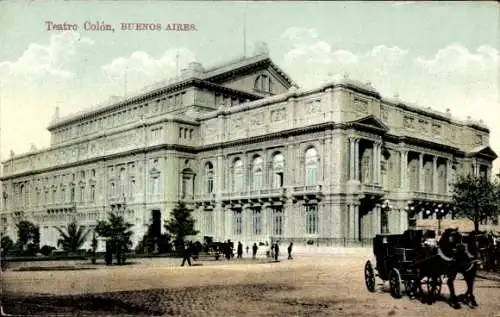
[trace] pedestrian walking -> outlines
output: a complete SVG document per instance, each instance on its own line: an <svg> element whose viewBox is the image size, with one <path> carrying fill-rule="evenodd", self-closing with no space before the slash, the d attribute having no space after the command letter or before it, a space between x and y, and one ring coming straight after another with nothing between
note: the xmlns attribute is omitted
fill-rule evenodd
<svg viewBox="0 0 500 317"><path fill-rule="evenodd" d="M279 252L279 248L278 243L275 243L274 248L274 255L275 261L278 261Z"/></svg>
<svg viewBox="0 0 500 317"><path fill-rule="evenodd" d="M288 260L292 260L293 259L291 253L292 253L293 243L294 242L290 242L289 246L288 247Z"/></svg>
<svg viewBox="0 0 500 317"><path fill-rule="evenodd" d="M238 242L237 251L237 257L238 259L242 259L243 250L243 246L241 242Z"/></svg>
<svg viewBox="0 0 500 317"><path fill-rule="evenodd" d="M257 254L258 247L256 243L255 242L252 248L252 258L255 259L256 257L256 252Z"/></svg>
<svg viewBox="0 0 500 317"><path fill-rule="evenodd" d="M187 243L184 245L183 256L183 260L181 266L183 267L186 261L188 262L189 266L193 266L191 264L190 256L191 258L191 248Z"/></svg>
<svg viewBox="0 0 500 317"><path fill-rule="evenodd" d="M248 256L249 251L249 247L247 244L246 249L246 253Z"/></svg>

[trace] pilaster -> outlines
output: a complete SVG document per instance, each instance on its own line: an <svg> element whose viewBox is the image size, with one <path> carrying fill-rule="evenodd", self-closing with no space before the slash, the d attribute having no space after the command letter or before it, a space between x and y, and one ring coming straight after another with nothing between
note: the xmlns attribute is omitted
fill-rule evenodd
<svg viewBox="0 0 500 317"><path fill-rule="evenodd" d="M424 156L421 152L419 155L419 166L418 170L419 174L419 181L418 188L420 192L424 192L424 175L423 171L424 163L424 159L423 161Z"/></svg>
<svg viewBox="0 0 500 317"><path fill-rule="evenodd" d="M438 181L437 164L437 157L435 156L433 156L433 176L432 187L433 185L432 192L434 193L438 193Z"/></svg>

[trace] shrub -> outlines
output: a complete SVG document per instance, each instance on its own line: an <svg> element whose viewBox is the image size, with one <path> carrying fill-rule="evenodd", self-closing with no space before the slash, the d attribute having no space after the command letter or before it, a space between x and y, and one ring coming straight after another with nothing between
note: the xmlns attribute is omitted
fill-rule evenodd
<svg viewBox="0 0 500 317"><path fill-rule="evenodd" d="M45 256L48 256L52 254L52 253L56 248L52 246L45 245L40 249L40 253Z"/></svg>

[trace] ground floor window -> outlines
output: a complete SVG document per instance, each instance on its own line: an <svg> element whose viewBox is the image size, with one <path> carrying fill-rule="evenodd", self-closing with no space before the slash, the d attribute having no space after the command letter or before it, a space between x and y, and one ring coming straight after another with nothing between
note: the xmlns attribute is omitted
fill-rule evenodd
<svg viewBox="0 0 500 317"><path fill-rule="evenodd" d="M318 234L319 232L318 227L319 229L318 222L318 206L316 205L307 205L306 208L306 234Z"/></svg>
<svg viewBox="0 0 500 317"><path fill-rule="evenodd" d="M241 235L242 233L242 225L243 223L242 214L241 210L233 210L233 234L236 235Z"/></svg>
<svg viewBox="0 0 500 317"><path fill-rule="evenodd" d="M272 232L274 236L279 236L283 235L283 209L279 207L277 207L272 209Z"/></svg>
<svg viewBox="0 0 500 317"><path fill-rule="evenodd" d="M214 215L213 210L205 210L203 214L204 220L203 218L204 226L204 230L206 234L213 234L214 226Z"/></svg>
<svg viewBox="0 0 500 317"><path fill-rule="evenodd" d="M260 208L257 208L252 210L253 228L253 232L255 235L259 235L262 233L261 222L261 212Z"/></svg>

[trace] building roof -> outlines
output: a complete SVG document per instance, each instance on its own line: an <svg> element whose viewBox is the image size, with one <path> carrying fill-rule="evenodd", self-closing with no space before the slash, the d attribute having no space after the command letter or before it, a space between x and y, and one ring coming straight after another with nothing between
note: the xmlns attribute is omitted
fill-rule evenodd
<svg viewBox="0 0 500 317"><path fill-rule="evenodd" d="M256 67L270 67L282 77L286 84L287 88L298 85L278 66L272 61L267 52L261 53L248 57L240 57L210 68L205 70L200 63L190 63L188 68L184 69L180 77L176 77L170 81L162 81L157 85L150 85L145 91L130 97L113 97L107 102L93 108L89 109L63 117L55 116L47 129L51 130L57 127L88 116L104 112L116 107L161 93L171 90L175 90L185 88L187 83L191 82L191 80L196 79L216 84L220 83L225 78L229 77ZM253 94L247 92L240 91L249 96Z"/></svg>

